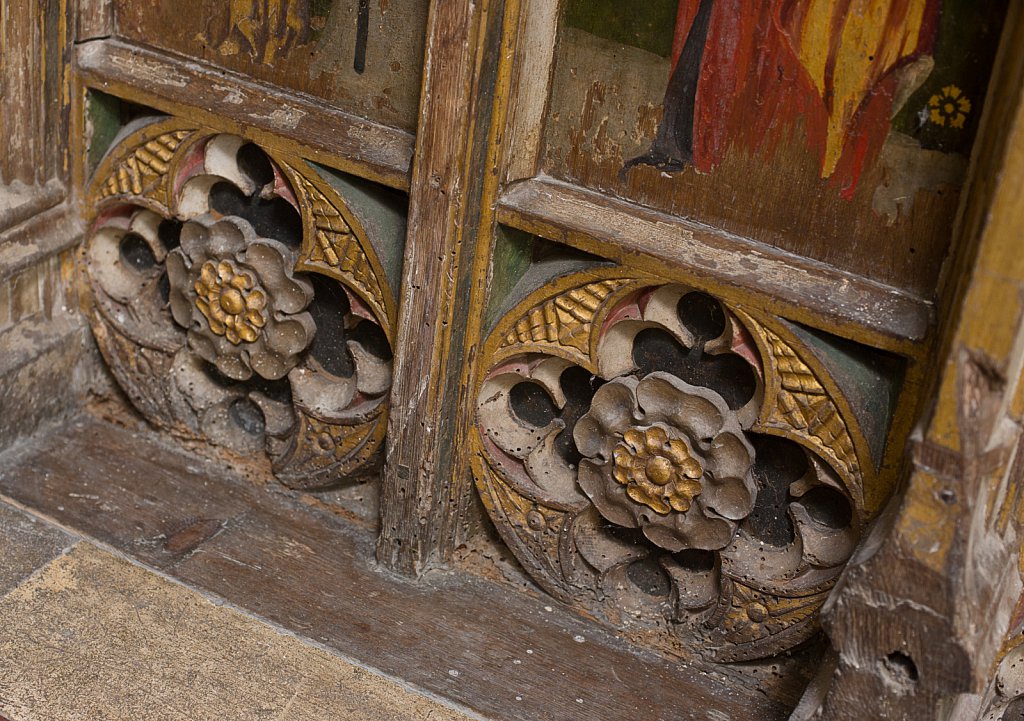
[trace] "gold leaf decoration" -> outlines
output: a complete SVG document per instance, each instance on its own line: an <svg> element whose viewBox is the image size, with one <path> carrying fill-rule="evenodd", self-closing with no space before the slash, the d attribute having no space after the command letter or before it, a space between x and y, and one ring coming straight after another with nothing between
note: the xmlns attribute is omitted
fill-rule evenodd
<svg viewBox="0 0 1024 721"><path fill-rule="evenodd" d="M799 597L785 597L768 594L733 581L731 597L714 619L717 623L711 634L714 660L722 662L733 662L771 656L794 646L812 636L818 628L817 612L830 590Z"/></svg>
<svg viewBox="0 0 1024 721"><path fill-rule="evenodd" d="M834 466L849 479L860 478L860 467L848 427L835 404L814 373L789 344L768 329L762 328L765 340L774 357L780 381L780 386L775 405L769 412L765 425L799 432L814 444L817 450L833 462Z"/></svg>
<svg viewBox="0 0 1024 721"><path fill-rule="evenodd" d="M326 422L297 409L299 427L287 449L274 463L274 474L284 483L292 488L313 489L334 481L338 477L349 475L363 466L382 444L387 423L387 411L383 405L378 405L365 420L350 424Z"/></svg>
<svg viewBox="0 0 1024 721"><path fill-rule="evenodd" d="M302 175L293 171L298 191L306 199L312 212L313 228L313 238L304 244L303 255L306 263L328 267L344 275L345 280L363 292L364 296L374 301L378 306L377 311L385 308L381 287L361 242L343 215L313 183Z"/></svg>
<svg viewBox="0 0 1024 721"><path fill-rule="evenodd" d="M159 135L135 147L122 156L98 190L99 200L120 195L131 195L139 197L150 197L162 203L162 199L157 197L166 191L167 174L170 162L179 145L193 131L187 130L176 130Z"/></svg>
<svg viewBox="0 0 1024 721"><path fill-rule="evenodd" d="M489 514L504 519L496 527L507 545L512 549L517 559L538 583L549 593L563 601L569 601L578 589L572 589L559 566L559 547L562 531L569 519L568 513L538 504L520 494L505 481L500 473L478 455L473 461L475 479L481 499Z"/></svg>
<svg viewBox="0 0 1024 721"><path fill-rule="evenodd" d="M592 333L592 323L597 312L612 293L628 283L630 279L609 279L592 283L566 291L533 307L516 322L499 347L503 348L522 343L544 343L574 348L584 353L588 352Z"/></svg>

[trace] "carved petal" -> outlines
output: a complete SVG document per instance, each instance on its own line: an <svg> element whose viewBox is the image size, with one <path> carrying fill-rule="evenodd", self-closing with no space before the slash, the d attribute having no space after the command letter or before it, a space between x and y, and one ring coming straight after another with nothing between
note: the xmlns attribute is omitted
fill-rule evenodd
<svg viewBox="0 0 1024 721"><path fill-rule="evenodd" d="M638 382L632 377L625 377L614 383L606 384L597 390L593 398L590 410L575 426L573 435L578 449L584 456L608 458L606 448L609 444L609 438L616 433L621 434L635 422L636 405L633 390Z"/></svg>
<svg viewBox="0 0 1024 721"><path fill-rule="evenodd" d="M573 524L573 535L576 548L587 562L600 573L605 573L615 567L647 556L650 552L650 548L643 544L637 544L610 534L603 528L604 522L597 513L591 511L582 513Z"/></svg>
<svg viewBox="0 0 1024 721"><path fill-rule="evenodd" d="M647 418L648 423L662 419L684 430L688 436L695 440L715 437L722 428L729 411L721 397L713 391L699 386L692 386L667 373L655 372L642 379L636 389L637 399Z"/></svg>
<svg viewBox="0 0 1024 721"><path fill-rule="evenodd" d="M250 392L249 397L260 409L264 417L266 431L268 435L277 436L284 436L295 424L296 420L290 403L275 400L260 392Z"/></svg>
<svg viewBox="0 0 1024 721"><path fill-rule="evenodd" d="M749 515L754 505L754 495L741 479L734 478L720 479L713 479L705 477L703 484L703 489L697 501L703 507L728 519L738 521Z"/></svg>
<svg viewBox="0 0 1024 721"><path fill-rule="evenodd" d="M754 455L752 447L742 436L731 432L723 432L716 437L707 454L709 475L704 478L704 490L698 502L728 519L739 520L749 515L753 508L756 494L756 486L750 475L750 470Z"/></svg>
<svg viewBox="0 0 1024 721"><path fill-rule="evenodd" d="M228 134L220 134L207 141L204 166L207 172L211 175L229 181L235 185L246 195L253 195L258 189L254 184L239 168L237 159L238 151L246 142L242 137Z"/></svg>
<svg viewBox="0 0 1024 721"><path fill-rule="evenodd" d="M603 469L590 460L583 460L579 466L578 483L587 495L600 510L602 515L611 522L627 528L638 528L639 522L629 510L634 504L627 498L625 486L607 483Z"/></svg>
<svg viewBox="0 0 1024 721"><path fill-rule="evenodd" d="M481 427L493 443L504 452L516 458L524 459L548 436L565 427L561 419L555 419L542 429L523 422L513 413L510 404L510 389L523 381L523 377L516 373L507 373L489 379L484 385L478 407L478 420Z"/></svg>
<svg viewBox="0 0 1024 721"><path fill-rule="evenodd" d="M677 561L672 555L662 555L658 562L668 575L673 589L673 595L675 604L679 610L695 610L708 607L718 599L720 588L719 569L716 565L708 570L688 568Z"/></svg>
<svg viewBox="0 0 1024 721"><path fill-rule="evenodd" d="M853 528L834 529L814 521L798 500L791 505L791 512L804 548L804 557L812 564L826 568L842 565L848 560L853 551L858 536Z"/></svg>
<svg viewBox="0 0 1024 721"><path fill-rule="evenodd" d="M392 373L392 363L366 351L360 343L351 340L347 344L355 362L358 390L365 395L378 396L388 391L391 387Z"/></svg>
<svg viewBox="0 0 1024 721"><path fill-rule="evenodd" d="M267 325L263 332L265 343L256 343L251 351L250 362L253 370L263 377L272 380L282 378L295 364L293 358L309 344L315 331L315 326L310 315L303 313Z"/></svg>
<svg viewBox="0 0 1024 721"><path fill-rule="evenodd" d="M769 584L782 584L797 574L802 566L803 547L799 536L794 542L782 547L767 544L741 531L735 538L728 548L722 551L722 564L728 576L748 581L756 581Z"/></svg>
<svg viewBox="0 0 1024 721"><path fill-rule="evenodd" d="M190 286L189 277L189 268L187 259L180 249L175 249L166 257L166 267L170 289L169 300L172 315L175 321L184 328L188 328L192 325L193 303L188 294L187 290Z"/></svg>
<svg viewBox="0 0 1024 721"><path fill-rule="evenodd" d="M725 519L708 517L692 509L690 512L673 514L671 524L649 524L643 526L644 535L658 546L672 552L677 552L688 548L704 550L718 550L728 545L733 536L735 525Z"/></svg>
<svg viewBox="0 0 1024 721"><path fill-rule="evenodd" d="M565 431L557 428L547 434L543 441L534 448L526 458L524 464L528 474L535 483L560 502L574 504L584 499L577 489L575 472L555 451L554 444L560 432Z"/></svg>
<svg viewBox="0 0 1024 721"><path fill-rule="evenodd" d="M290 254L286 247L277 241L266 239L260 239L250 244L245 252L245 264L256 270L262 283L273 299L273 306L277 311L289 314L297 314L305 308L313 298L312 284L303 278L290 276Z"/></svg>
<svg viewBox="0 0 1024 721"><path fill-rule="evenodd" d="M293 399L297 406L306 410L318 417L330 419L335 418L347 408L356 394L356 378L341 378L307 368L300 367L292 370L287 374L291 384Z"/></svg>

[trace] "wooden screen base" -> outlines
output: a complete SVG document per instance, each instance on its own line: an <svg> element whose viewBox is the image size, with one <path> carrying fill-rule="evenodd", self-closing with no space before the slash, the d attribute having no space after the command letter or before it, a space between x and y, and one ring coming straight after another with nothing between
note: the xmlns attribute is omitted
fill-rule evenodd
<svg viewBox="0 0 1024 721"><path fill-rule="evenodd" d="M123 428L87 415L66 426L41 433L0 456L0 495L204 592L212 594L350 658L471 709L490 719L740 719L782 720L788 716L788 706L757 689L757 681L737 671L695 661L672 663L628 647L623 641L563 609L549 598L526 596L467 573L435 573L413 582L388 572L374 563L374 531L302 502L302 496L275 492L250 473L229 473L226 466L166 444L148 430Z"/></svg>

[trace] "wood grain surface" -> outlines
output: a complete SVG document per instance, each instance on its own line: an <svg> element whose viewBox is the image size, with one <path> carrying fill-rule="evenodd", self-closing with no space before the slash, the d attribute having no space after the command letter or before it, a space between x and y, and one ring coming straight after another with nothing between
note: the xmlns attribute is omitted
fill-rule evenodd
<svg viewBox="0 0 1024 721"><path fill-rule="evenodd" d="M544 598L529 597L468 575L435 572L414 583L374 564L372 535L239 478L219 463L166 447L152 436L87 419L23 445L17 455L0 458L0 490L6 495L173 576L372 667L494 719L514 721L561 719L708 719L712 709L723 719L785 719L788 709L756 689L756 682L728 669L693 661L669 662L636 651L611 634Z"/></svg>

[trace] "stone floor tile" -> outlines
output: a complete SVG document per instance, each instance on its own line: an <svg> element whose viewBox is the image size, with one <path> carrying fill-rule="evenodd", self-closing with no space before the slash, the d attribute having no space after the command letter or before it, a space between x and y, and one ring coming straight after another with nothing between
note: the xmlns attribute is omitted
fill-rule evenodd
<svg viewBox="0 0 1024 721"><path fill-rule="evenodd" d="M262 721L458 721L469 717L375 673L356 666L233 609L216 605L198 593L83 542L0 599L0 715L15 721Z"/></svg>

